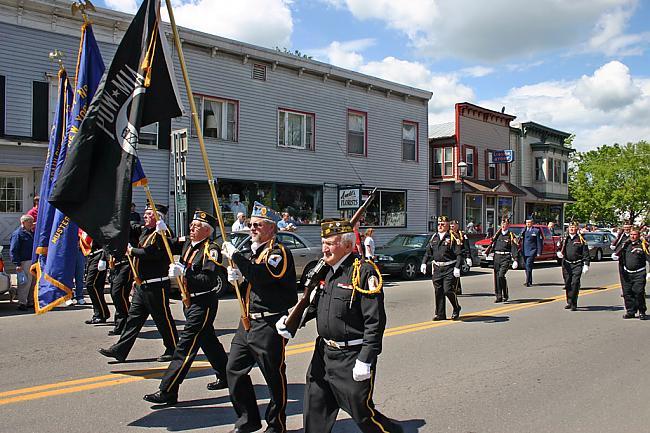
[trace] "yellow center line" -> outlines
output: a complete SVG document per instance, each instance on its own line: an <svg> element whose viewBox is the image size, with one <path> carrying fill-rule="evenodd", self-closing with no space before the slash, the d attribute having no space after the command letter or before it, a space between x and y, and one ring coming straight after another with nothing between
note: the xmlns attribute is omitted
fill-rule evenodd
<svg viewBox="0 0 650 433"><path fill-rule="evenodd" d="M166 367L154 367L145 369L117 371L110 374L66 381L0 392L0 406L2 405L79 392L125 384L149 379L162 377ZM519 304L509 304L491 309L468 313L464 316L466 321L470 321L474 318L481 317L489 317L496 314L515 311L564 300L566 299L565 294ZM460 321L449 320L437 322L428 321L398 326L386 329L384 335L386 337L463 323L463 315ZM295 355L313 351L314 341L287 346L286 355ZM614 284L597 289L580 290L580 296L606 292L618 288L620 284ZM207 361L194 362L190 370L196 371L212 367Z"/></svg>

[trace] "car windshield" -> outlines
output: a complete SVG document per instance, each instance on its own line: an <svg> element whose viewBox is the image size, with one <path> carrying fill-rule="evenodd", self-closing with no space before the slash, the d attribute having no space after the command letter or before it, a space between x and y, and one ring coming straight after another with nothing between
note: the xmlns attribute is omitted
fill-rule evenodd
<svg viewBox="0 0 650 433"><path fill-rule="evenodd" d="M397 235L386 244L386 246L398 246L414 248L419 248L423 247L426 243L428 241L429 237L425 235Z"/></svg>
<svg viewBox="0 0 650 433"><path fill-rule="evenodd" d="M508 230L517 236L521 235L522 231L523 231L524 227L514 227L510 226Z"/></svg>
<svg viewBox="0 0 650 433"><path fill-rule="evenodd" d="M602 235L590 234L584 234L583 236L586 242L597 242L601 240L602 239Z"/></svg>

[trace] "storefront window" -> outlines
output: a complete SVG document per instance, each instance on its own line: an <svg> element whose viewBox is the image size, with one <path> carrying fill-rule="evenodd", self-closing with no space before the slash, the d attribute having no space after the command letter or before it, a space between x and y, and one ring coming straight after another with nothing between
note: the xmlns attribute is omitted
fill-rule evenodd
<svg viewBox="0 0 650 433"><path fill-rule="evenodd" d="M385 226L394 227L406 227L406 191L378 191L377 196L370 205L364 215L362 222L362 226L372 226L381 227ZM341 217L345 218L349 218L353 215L354 211L346 210L348 211L341 211ZM365 189L362 192L364 200L369 195L370 191Z"/></svg>
<svg viewBox="0 0 650 433"><path fill-rule="evenodd" d="M277 210L281 212L288 212L298 224L318 224L322 218L322 187L318 186L313 186L289 184L276 184L276 188L275 201Z"/></svg>
<svg viewBox="0 0 650 433"><path fill-rule="evenodd" d="M513 197L498 197L498 213L499 225L502 218L507 217L513 222Z"/></svg>
<svg viewBox="0 0 650 433"><path fill-rule="evenodd" d="M483 196L479 195L466 195L466 207L465 228L468 233L479 233L483 225L483 217L482 219L483 212L482 208L483 200Z"/></svg>

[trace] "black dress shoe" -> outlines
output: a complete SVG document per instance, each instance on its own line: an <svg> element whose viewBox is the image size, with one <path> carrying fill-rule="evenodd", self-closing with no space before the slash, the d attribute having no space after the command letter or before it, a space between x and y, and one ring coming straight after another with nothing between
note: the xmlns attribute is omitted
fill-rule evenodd
<svg viewBox="0 0 650 433"><path fill-rule="evenodd" d="M218 378L213 382L208 383L206 387L207 387L208 390L217 390L229 388L226 380L219 378Z"/></svg>
<svg viewBox="0 0 650 433"><path fill-rule="evenodd" d="M571 306L570 310L573 311L577 311L577 306Z"/></svg>
<svg viewBox="0 0 650 433"><path fill-rule="evenodd" d="M503 300L502 298L496 298L494 302L496 303L500 303L504 301Z"/></svg>
<svg viewBox="0 0 650 433"><path fill-rule="evenodd" d="M627 313L623 315L623 318L626 319L631 319L635 318L635 314Z"/></svg>
<svg viewBox="0 0 650 433"><path fill-rule="evenodd" d="M503 302L507 302L509 299L509 297L508 296L504 296L503 298Z"/></svg>
<svg viewBox="0 0 650 433"><path fill-rule="evenodd" d="M178 400L178 396L177 393L168 393L160 390L152 394L146 394L143 398L143 400L156 404L164 404L169 405L176 404Z"/></svg>
<svg viewBox="0 0 650 433"><path fill-rule="evenodd" d="M119 335L119 333L118 333L114 330L109 330L107 334L108 336L112 336Z"/></svg>
<svg viewBox="0 0 650 433"><path fill-rule="evenodd" d="M168 362L172 360L174 355L165 353L157 358L157 361L160 362Z"/></svg>
<svg viewBox="0 0 650 433"><path fill-rule="evenodd" d="M432 321L439 321L446 320L446 317L438 316L437 315L433 317Z"/></svg>
<svg viewBox="0 0 650 433"><path fill-rule="evenodd" d="M563 308L568 310L572 308L570 304L568 304Z"/></svg>
<svg viewBox="0 0 650 433"><path fill-rule="evenodd" d="M97 317L92 317L92 318L85 321L86 324L93 324L106 323L107 319L104 318L104 319Z"/></svg>
<svg viewBox="0 0 650 433"><path fill-rule="evenodd" d="M647 320L647 317L645 313L641 313L640 311L639 315L639 319L642 320Z"/></svg>
<svg viewBox="0 0 650 433"><path fill-rule="evenodd" d="M459 320L460 316L461 307L459 305L458 309L455 309L452 314L451 319L452 320L457 321L455 320Z"/></svg>
<svg viewBox="0 0 650 433"><path fill-rule="evenodd" d="M110 349L105 349L101 348L97 351L101 354L106 357L113 358L122 363L125 362L126 358L120 355L119 355L114 351Z"/></svg>

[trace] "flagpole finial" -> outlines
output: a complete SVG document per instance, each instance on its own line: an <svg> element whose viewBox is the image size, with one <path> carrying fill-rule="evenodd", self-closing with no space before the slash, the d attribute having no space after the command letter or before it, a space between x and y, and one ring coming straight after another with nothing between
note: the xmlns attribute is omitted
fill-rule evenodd
<svg viewBox="0 0 650 433"><path fill-rule="evenodd" d="M71 11L73 16L77 14L77 11L81 13L84 24L90 24L91 22L86 12L91 11L95 12L96 11L95 7L90 0L80 0L78 1L74 1L71 6Z"/></svg>
<svg viewBox="0 0 650 433"><path fill-rule="evenodd" d="M48 56L51 61L54 62L58 62L60 70L61 70L65 69L63 63L64 53L60 50L56 49L51 52L50 52Z"/></svg>

